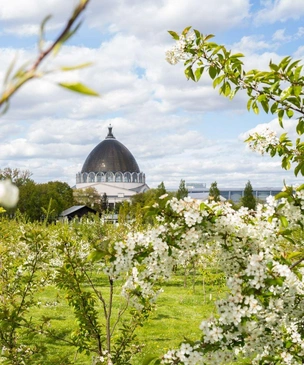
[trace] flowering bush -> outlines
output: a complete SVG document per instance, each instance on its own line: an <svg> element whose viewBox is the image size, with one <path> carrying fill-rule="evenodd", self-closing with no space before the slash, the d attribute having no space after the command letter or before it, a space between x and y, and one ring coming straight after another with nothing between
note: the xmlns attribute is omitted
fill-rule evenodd
<svg viewBox="0 0 304 365"><path fill-rule="evenodd" d="M301 364L304 357L304 333L303 324L304 306L303 297L304 293L303 268L304 252L302 242L293 240L293 235L300 232L303 237L303 211L304 185L294 192L289 188L280 195L281 202L269 198L266 205L259 205L255 214L244 208L237 211L232 210L229 205L207 205L203 202L199 207L197 202L186 199L182 201L168 201L162 216L164 220L163 225L168 229L159 235L172 248L170 242L174 241L174 248L171 256L177 259L190 249L200 251L217 249L222 267L226 274L229 293L226 298L217 302L218 316L204 321L199 325L203 335L198 341L182 344L179 350L170 351L163 357L162 364L226 364L240 356L246 358L249 364ZM281 248L286 247L286 240L292 242L293 252L284 252Z"/></svg>

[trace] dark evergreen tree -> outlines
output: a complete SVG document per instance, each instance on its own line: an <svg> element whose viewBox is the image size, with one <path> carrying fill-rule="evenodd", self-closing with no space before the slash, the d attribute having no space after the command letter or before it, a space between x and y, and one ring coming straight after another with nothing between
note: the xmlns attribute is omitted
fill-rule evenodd
<svg viewBox="0 0 304 365"><path fill-rule="evenodd" d="M176 194L177 199L179 199L179 200L184 198L188 196L188 189L187 189L185 184L185 180L182 179L180 182L179 188Z"/></svg>
<svg viewBox="0 0 304 365"><path fill-rule="evenodd" d="M165 182L162 182L158 185L157 190L157 195L158 197L163 195L167 193L164 183Z"/></svg>
<svg viewBox="0 0 304 365"><path fill-rule="evenodd" d="M246 185L244 190L244 194L241 200L241 202L243 206L253 210L256 208L256 200L254 196L252 186L249 180Z"/></svg>
<svg viewBox="0 0 304 365"><path fill-rule="evenodd" d="M107 211L109 207L108 198L106 193L105 192L102 196L101 201L101 210L103 211Z"/></svg>
<svg viewBox="0 0 304 365"><path fill-rule="evenodd" d="M209 190L209 202L215 201L216 202L220 201L220 192L217 186L217 182L216 181L212 183Z"/></svg>

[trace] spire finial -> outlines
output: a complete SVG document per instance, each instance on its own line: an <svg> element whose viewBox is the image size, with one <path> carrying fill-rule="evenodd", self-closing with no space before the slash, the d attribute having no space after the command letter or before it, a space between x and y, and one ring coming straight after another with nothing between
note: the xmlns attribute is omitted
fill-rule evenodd
<svg viewBox="0 0 304 365"><path fill-rule="evenodd" d="M108 134L106 138L107 139L115 139L115 138L112 132L112 128L111 124L109 124L108 129Z"/></svg>

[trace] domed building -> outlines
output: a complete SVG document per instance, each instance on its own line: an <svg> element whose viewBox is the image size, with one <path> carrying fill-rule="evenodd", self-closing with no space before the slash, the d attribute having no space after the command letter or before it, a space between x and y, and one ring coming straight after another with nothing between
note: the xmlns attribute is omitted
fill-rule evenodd
<svg viewBox="0 0 304 365"><path fill-rule="evenodd" d="M113 136L111 124L108 128L108 134L105 139L96 146L87 157L82 168L81 172L77 173L76 178L76 189L83 189L91 187L96 189L98 193L102 196L106 193L109 203L115 205L116 202L120 202L124 200L128 200L134 195L138 193L143 192L149 189L145 182L145 174L141 172L137 163L131 152L120 142Z"/></svg>

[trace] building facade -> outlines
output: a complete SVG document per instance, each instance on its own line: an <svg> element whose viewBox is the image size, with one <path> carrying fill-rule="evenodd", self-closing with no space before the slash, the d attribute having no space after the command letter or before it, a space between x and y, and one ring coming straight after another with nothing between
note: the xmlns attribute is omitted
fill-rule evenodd
<svg viewBox="0 0 304 365"><path fill-rule="evenodd" d="M89 187L94 187L101 197L105 194L107 195L108 203L115 206L116 203L128 200L134 195L148 190L149 188L145 181L145 174L141 172L137 163L131 152L120 142L113 135L111 126L109 126L106 138L95 147L87 157L80 172L76 174L76 189L85 189Z"/></svg>
<svg viewBox="0 0 304 365"><path fill-rule="evenodd" d="M188 193L191 198L198 199L208 199L209 194L209 190L204 183L201 184L197 183L187 184ZM230 200L236 203L240 202L241 199L244 195L244 188L219 188L221 197L222 197L226 200ZM278 194L281 190L281 188L273 187L263 187L259 188L253 189L253 193L258 202L259 201L264 202L269 195L274 196Z"/></svg>

